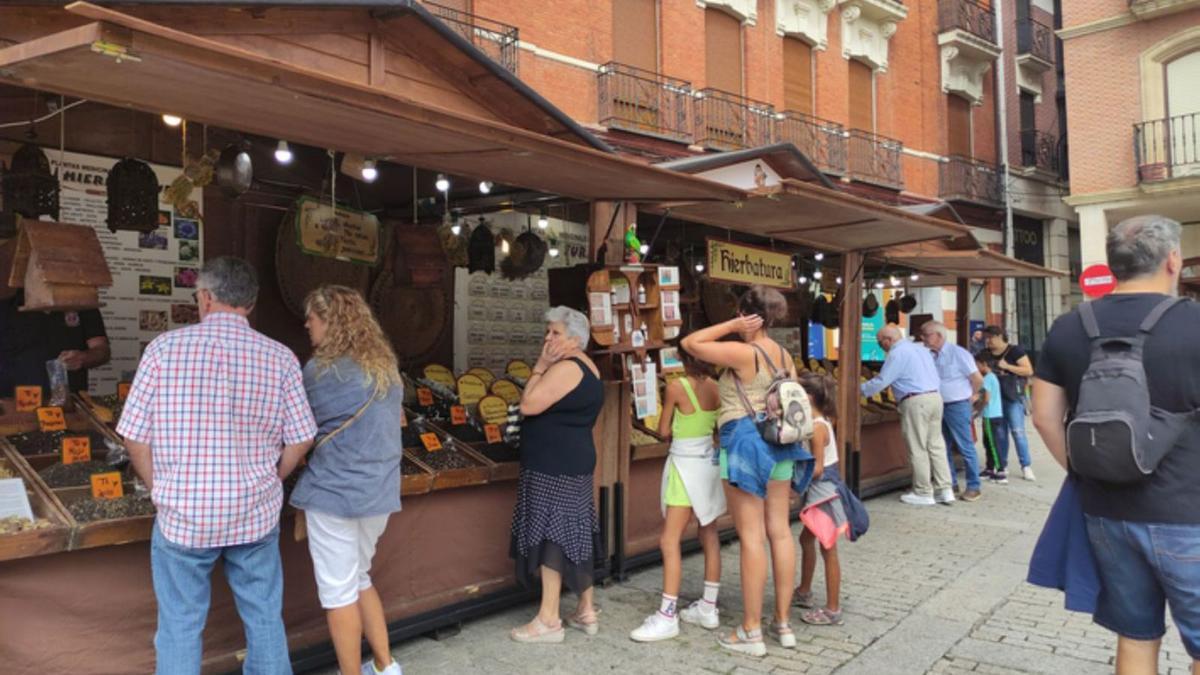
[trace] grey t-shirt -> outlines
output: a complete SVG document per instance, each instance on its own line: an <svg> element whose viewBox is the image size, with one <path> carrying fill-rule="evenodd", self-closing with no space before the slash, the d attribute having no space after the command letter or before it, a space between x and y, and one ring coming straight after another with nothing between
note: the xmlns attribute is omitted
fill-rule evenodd
<svg viewBox="0 0 1200 675"><path fill-rule="evenodd" d="M403 398L401 385L390 388L385 397L374 399L357 420L313 452L290 499L291 506L346 518L355 518L386 514L400 510L402 442L401 421ZM374 393L374 386L352 360L344 357L325 367L312 360L304 367L304 385L319 428L316 443L351 418Z"/></svg>

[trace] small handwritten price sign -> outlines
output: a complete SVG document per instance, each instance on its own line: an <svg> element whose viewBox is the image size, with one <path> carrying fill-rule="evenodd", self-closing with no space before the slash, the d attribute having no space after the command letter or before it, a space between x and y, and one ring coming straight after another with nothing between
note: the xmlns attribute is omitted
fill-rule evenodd
<svg viewBox="0 0 1200 675"><path fill-rule="evenodd" d="M117 386L117 394L118 400L123 402L128 398L132 384L131 382L119 382Z"/></svg>
<svg viewBox="0 0 1200 675"><path fill-rule="evenodd" d="M423 406L429 406L433 405L434 401L432 389L422 387L417 389L418 403Z"/></svg>
<svg viewBox="0 0 1200 675"><path fill-rule="evenodd" d="M467 415L465 407L459 405L451 406L451 421L453 425L463 425L467 423Z"/></svg>
<svg viewBox="0 0 1200 675"><path fill-rule="evenodd" d="M499 426L494 424L487 424L484 428L486 439L489 444L494 444L502 442L502 435Z"/></svg>
<svg viewBox="0 0 1200 675"><path fill-rule="evenodd" d="M66 430L66 423L63 408L56 406L51 407L39 407L36 411L40 430L44 432L61 431Z"/></svg>
<svg viewBox="0 0 1200 675"><path fill-rule="evenodd" d="M61 450L63 464L72 464L78 462L85 462L91 460L91 439L87 436L68 436L63 438Z"/></svg>
<svg viewBox="0 0 1200 675"><path fill-rule="evenodd" d="M90 478L92 490L92 496L97 499L115 499L124 496L122 480L120 472L111 472L92 474Z"/></svg>
<svg viewBox="0 0 1200 675"><path fill-rule="evenodd" d="M431 452L442 450L443 447L438 437L435 433L424 433L420 435L420 439L426 451Z"/></svg>
<svg viewBox="0 0 1200 675"><path fill-rule="evenodd" d="M16 386L14 394L16 407L18 412L32 412L42 406L43 398L43 391L41 386Z"/></svg>

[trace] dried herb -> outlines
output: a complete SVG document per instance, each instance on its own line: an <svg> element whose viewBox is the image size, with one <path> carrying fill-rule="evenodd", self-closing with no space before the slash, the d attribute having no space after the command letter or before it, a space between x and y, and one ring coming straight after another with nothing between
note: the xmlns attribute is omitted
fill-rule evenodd
<svg viewBox="0 0 1200 675"><path fill-rule="evenodd" d="M426 473L420 466L406 457L403 458L401 467L402 471L402 475L418 475Z"/></svg>
<svg viewBox="0 0 1200 675"><path fill-rule="evenodd" d="M26 456L35 455L55 455L60 453L63 436L78 436L85 435L91 438L92 453L107 451L106 439L104 435L91 431L68 431L45 432L37 431L21 433L8 436L7 440L14 446L19 453Z"/></svg>
<svg viewBox="0 0 1200 675"><path fill-rule="evenodd" d="M91 522L101 520L119 519L154 514L155 510L153 504L148 498L131 495L127 495L116 499L83 499L68 504L68 509L74 518L80 522Z"/></svg>
<svg viewBox="0 0 1200 675"><path fill-rule="evenodd" d="M46 467L39 471L39 476L52 488L85 486L90 484L90 476L95 473L102 473L115 470L105 462L95 460L67 464L57 463Z"/></svg>
<svg viewBox="0 0 1200 675"><path fill-rule="evenodd" d="M502 443L490 444L476 448L476 450L492 461L497 463L514 462L518 462L520 458L520 454L518 449L512 446Z"/></svg>
<svg viewBox="0 0 1200 675"><path fill-rule="evenodd" d="M427 452L422 448L416 449L418 459L435 471L444 471L454 469L472 468L480 465L451 446L447 445L440 450L432 452Z"/></svg>
<svg viewBox="0 0 1200 675"><path fill-rule="evenodd" d="M9 516L0 519L0 534L12 534L20 532L50 528L54 526L52 522L46 519L40 518L33 520L19 516Z"/></svg>

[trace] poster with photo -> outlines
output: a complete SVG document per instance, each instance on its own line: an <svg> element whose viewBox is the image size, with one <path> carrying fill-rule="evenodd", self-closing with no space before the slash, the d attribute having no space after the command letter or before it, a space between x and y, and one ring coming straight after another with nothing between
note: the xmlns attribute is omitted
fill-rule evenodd
<svg viewBox="0 0 1200 675"><path fill-rule="evenodd" d="M92 226L96 231L113 277L113 286L100 289L101 310L112 349L112 359L108 365L89 371L90 393L101 395L115 393L118 382L131 380L145 348L154 337L168 330L199 322L198 312L192 297L196 276L203 260L202 223L199 219L175 218L171 205L160 201L157 229L143 233L129 231L111 232L107 226L107 195L105 186L109 170L119 159L78 153L46 151L52 170L60 176L60 220L65 223ZM161 187L169 185L182 173L180 168L151 164ZM203 205L202 189L195 189L190 198Z"/></svg>

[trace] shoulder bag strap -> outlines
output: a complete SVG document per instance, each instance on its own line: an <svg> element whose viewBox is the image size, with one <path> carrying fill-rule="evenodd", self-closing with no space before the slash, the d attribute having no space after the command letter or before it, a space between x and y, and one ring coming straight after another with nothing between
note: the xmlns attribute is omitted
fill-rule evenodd
<svg viewBox="0 0 1200 675"><path fill-rule="evenodd" d="M1100 330L1094 312L1092 301L1088 301L1081 304L1079 308L1079 314L1084 328L1087 335L1090 339L1094 340L1100 336Z"/></svg>
<svg viewBox="0 0 1200 675"><path fill-rule="evenodd" d="M1185 302L1187 298L1177 297L1171 297L1163 300L1149 313L1140 326L1139 330L1143 333L1149 334L1164 314L1181 302Z"/></svg>
<svg viewBox="0 0 1200 675"><path fill-rule="evenodd" d="M777 377L779 370L764 349L759 345L751 342L751 346L755 349L758 354L760 354L767 364L770 370L772 377Z"/></svg>
<svg viewBox="0 0 1200 675"><path fill-rule="evenodd" d="M375 399L375 395L373 394L353 415L328 434L315 443L312 449L313 451L322 446L334 437L348 428L363 415L366 410Z"/></svg>

